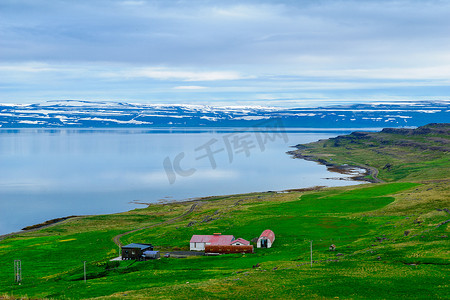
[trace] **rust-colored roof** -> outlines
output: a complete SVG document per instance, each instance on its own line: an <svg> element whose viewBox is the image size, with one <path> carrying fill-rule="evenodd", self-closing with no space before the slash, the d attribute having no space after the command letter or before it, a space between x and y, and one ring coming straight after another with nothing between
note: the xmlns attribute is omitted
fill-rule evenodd
<svg viewBox="0 0 450 300"><path fill-rule="evenodd" d="M225 253L223 254L230 253L253 253L254 251L253 246L251 245L205 245L205 253Z"/></svg>
<svg viewBox="0 0 450 300"><path fill-rule="evenodd" d="M243 244L244 245L250 245L250 242L244 239L240 238L239 238L235 240L230 243L233 244L236 242L239 242Z"/></svg>
<svg viewBox="0 0 450 300"><path fill-rule="evenodd" d="M212 245L230 245L233 240L234 240L234 236L230 235L193 235L190 241L192 243L209 243Z"/></svg>
<svg viewBox="0 0 450 300"><path fill-rule="evenodd" d="M275 236L274 232L268 229L266 230L264 230L260 236L259 239L263 238L267 238L268 239L272 242L275 240Z"/></svg>

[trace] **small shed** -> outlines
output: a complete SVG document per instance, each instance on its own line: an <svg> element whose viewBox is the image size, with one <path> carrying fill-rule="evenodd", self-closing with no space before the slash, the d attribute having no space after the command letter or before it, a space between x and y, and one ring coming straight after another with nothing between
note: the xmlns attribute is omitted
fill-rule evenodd
<svg viewBox="0 0 450 300"><path fill-rule="evenodd" d="M272 245L275 239L275 235L273 231L268 229L266 230L264 230L260 236L257 241L257 248L271 248Z"/></svg>
<svg viewBox="0 0 450 300"><path fill-rule="evenodd" d="M146 251L152 251L154 247L150 244L143 244L133 243L125 246L122 246L122 260L143 260L143 253Z"/></svg>
<svg viewBox="0 0 450 300"><path fill-rule="evenodd" d="M160 257L160 252L158 251L154 251L146 250L148 251L144 251L142 256L144 260L157 259L161 258Z"/></svg>
<svg viewBox="0 0 450 300"><path fill-rule="evenodd" d="M236 246L246 246L250 245L250 242L244 239L240 238L237 239L233 241L232 241L231 245Z"/></svg>

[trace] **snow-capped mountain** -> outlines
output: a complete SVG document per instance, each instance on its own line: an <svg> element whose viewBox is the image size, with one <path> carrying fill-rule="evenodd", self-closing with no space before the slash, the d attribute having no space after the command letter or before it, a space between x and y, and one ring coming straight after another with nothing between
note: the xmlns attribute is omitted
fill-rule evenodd
<svg viewBox="0 0 450 300"><path fill-rule="evenodd" d="M224 106L220 107L197 105L170 105L136 104L117 102L101 102L70 100L62 100L28 105L0 104L0 127L7 128L39 127L48 128L78 128L153 127L239 127L256 126L263 121L276 118L282 120L284 127L315 128L336 128L392 127L419 126L429 123L450 122L450 101L425 101L392 103L384 102L312 108L282 108L251 106Z"/></svg>

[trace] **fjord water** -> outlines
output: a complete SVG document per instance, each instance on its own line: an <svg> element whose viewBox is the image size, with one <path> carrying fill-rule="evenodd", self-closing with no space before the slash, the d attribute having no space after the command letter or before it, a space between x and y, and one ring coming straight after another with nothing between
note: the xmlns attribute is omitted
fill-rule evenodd
<svg viewBox="0 0 450 300"><path fill-rule="evenodd" d="M294 145L329 138L349 131L322 132L290 130L283 133L260 133L246 130L239 132L228 129L176 130L110 129L106 130L36 129L0 130L0 234L16 231L25 226L64 216L113 213L125 211L142 206L135 202L154 203L159 201L181 200L193 197L303 188L320 185L335 186L358 184L358 182L325 178L347 176L328 172L324 166L311 162L292 158L285 153Z"/></svg>

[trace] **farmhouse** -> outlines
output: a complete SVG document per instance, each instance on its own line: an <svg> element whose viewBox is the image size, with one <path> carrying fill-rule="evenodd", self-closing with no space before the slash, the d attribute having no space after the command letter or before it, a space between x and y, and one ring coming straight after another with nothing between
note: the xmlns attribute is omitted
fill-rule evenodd
<svg viewBox="0 0 450 300"><path fill-rule="evenodd" d="M154 247L150 244L141 244L133 243L125 246L122 246L122 260L143 260L143 255L145 251L152 251Z"/></svg>
<svg viewBox="0 0 450 300"><path fill-rule="evenodd" d="M275 235L274 232L268 229L266 230L264 230L260 236L257 241L257 248L270 248L272 245L275 239Z"/></svg>
<svg viewBox="0 0 450 300"><path fill-rule="evenodd" d="M230 245L234 240L234 236L232 235L221 235L221 233L215 233L212 235L193 235L190 241L190 250L193 251L204 251L206 245Z"/></svg>

